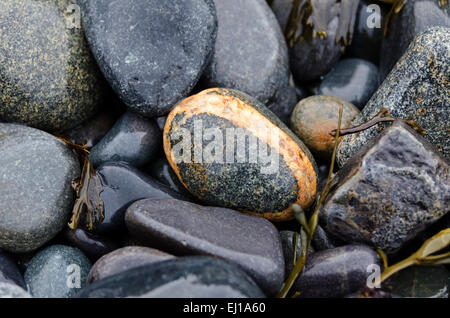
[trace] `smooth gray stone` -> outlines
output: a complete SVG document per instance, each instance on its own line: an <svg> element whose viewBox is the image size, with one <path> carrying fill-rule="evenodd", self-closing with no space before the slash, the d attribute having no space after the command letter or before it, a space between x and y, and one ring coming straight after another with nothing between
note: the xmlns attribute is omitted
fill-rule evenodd
<svg viewBox="0 0 450 318"><path fill-rule="evenodd" d="M450 158L450 140L447 135L450 128L450 92L448 85L450 78L450 60L448 52L450 51L450 28L434 27L418 35L405 54L369 101L357 118L352 122L352 126L360 125L372 118L384 107L389 111L392 117L415 121L419 125L426 130L425 139L434 144L445 157ZM359 133L345 136L338 146L337 159L338 164L342 167L348 159L364 145L380 133L380 127L386 127L387 124L381 124Z"/></svg>
<svg viewBox="0 0 450 318"><path fill-rule="evenodd" d="M176 103L188 95L194 87L208 63L214 48L217 32L217 18L212 0L173 0L169 1L151 0L118 1L102 0L79 0L86 37L95 58L106 79L120 98L130 109L148 117L161 116L166 115Z"/></svg>
<svg viewBox="0 0 450 318"><path fill-rule="evenodd" d="M275 96L273 103L266 105L284 124L289 125L291 115L299 99L297 95L297 90L295 86L287 86L280 89ZM303 93L300 88L301 95Z"/></svg>
<svg viewBox="0 0 450 318"><path fill-rule="evenodd" d="M95 282L80 292L76 297L83 298L121 298L125 297L132 298L261 298L265 296L252 279L235 265L215 258L202 256L195 256L164 261L131 269L125 272Z"/></svg>
<svg viewBox="0 0 450 318"><path fill-rule="evenodd" d="M320 84L317 91L316 95L324 95L337 96L354 105L361 110L363 109L370 97L371 97L378 87L378 67L371 62L362 59L354 58L340 60L331 71L325 75L323 80Z"/></svg>
<svg viewBox="0 0 450 318"><path fill-rule="evenodd" d="M33 297L42 298L67 298L72 297L77 293L87 284L87 277L92 264L87 258L79 249L62 245L52 245L37 253L28 264L24 277L30 293Z"/></svg>
<svg viewBox="0 0 450 318"><path fill-rule="evenodd" d="M71 181L80 175L78 159L74 154L64 143L53 136L42 131L21 125L0 123L0 248L10 252L19 253L35 250L51 239L67 224L73 205L73 191L71 187Z"/></svg>
<svg viewBox="0 0 450 318"><path fill-rule="evenodd" d="M272 1L271 2L271 8L275 15L280 25L281 30L284 32L286 28L289 17L292 7L294 0L274 0Z"/></svg>
<svg viewBox="0 0 450 318"><path fill-rule="evenodd" d="M314 253L307 259L305 267L300 276L293 285L292 292L300 292L299 298L332 298L341 297L356 292L366 286L368 278L373 272L369 266L374 265L380 266L380 271L383 271L381 261L376 251L364 245L348 245L337 248L321 251Z"/></svg>
<svg viewBox="0 0 450 318"><path fill-rule="evenodd" d="M298 82L307 84L313 82L329 72L338 61L341 55L341 45L335 42L337 27L338 29L339 18L337 16L328 23L327 36L323 41L319 37L313 38L309 44L308 41L299 41L289 50L291 70L295 78Z"/></svg>
<svg viewBox="0 0 450 318"><path fill-rule="evenodd" d="M146 241L148 245L171 253L175 255L209 255L219 257L237 264L254 279L263 290L269 295L273 295L280 290L284 277L284 262L280 238L277 230L270 222L262 218L241 213L231 209L201 206L193 203L172 199L148 199L136 202L129 207L126 213L125 220L128 229L131 234Z"/></svg>
<svg viewBox="0 0 450 318"><path fill-rule="evenodd" d="M285 88L289 81L289 62L286 42L275 17L265 0L229 0L225 1L219 0L214 0L217 12L219 26L215 49L210 65L205 71L203 79L207 86L212 87L230 88L239 90L257 99L264 104L270 104L279 90Z"/></svg>
<svg viewBox="0 0 450 318"><path fill-rule="evenodd" d="M388 254L394 253L428 227L450 211L450 167L447 161L424 139L403 122L397 121L384 131L371 143L362 148L337 173L332 182L336 184L335 189L328 196L320 212L320 218L327 231L345 241L365 243L381 249Z"/></svg>
<svg viewBox="0 0 450 318"><path fill-rule="evenodd" d="M124 162L132 166L139 167L144 165L151 160L162 146L162 134L156 123L152 120L146 119L135 113L128 111L119 118L119 119L104 137L91 149L90 158L94 166L96 167L105 162Z"/></svg>
<svg viewBox="0 0 450 318"><path fill-rule="evenodd" d="M450 27L449 7L448 3L445 8L440 8L439 1L431 0L408 0L399 14L393 14L391 19L387 36L383 39L382 44L380 62L380 83L384 80L400 58L402 57L416 36L431 27L437 26L446 27ZM443 56L448 58L448 52Z"/></svg>
<svg viewBox="0 0 450 318"><path fill-rule="evenodd" d="M7 282L0 281L0 299L9 298L32 298L32 297L27 291L20 287L15 284L14 284Z"/></svg>
<svg viewBox="0 0 450 318"><path fill-rule="evenodd" d="M9 255L1 250L0 251L0 282L15 284L22 288L26 289L26 285L24 281L23 277L19 270L17 262Z"/></svg>
<svg viewBox="0 0 450 318"><path fill-rule="evenodd" d="M128 246L116 250L101 257L93 266L90 271L88 278L88 283L90 284L94 282L128 270L139 266L151 264L174 258L174 256L158 250L146 247L136 246Z"/></svg>
<svg viewBox="0 0 450 318"><path fill-rule="evenodd" d="M105 95L105 83L86 42L81 28L69 27L70 20L76 18L73 11L69 14L72 1L66 0L30 1L4 0L0 3L0 93L0 118L5 122L21 123L48 131L60 131L74 127L94 115L100 108Z"/></svg>
<svg viewBox="0 0 450 318"><path fill-rule="evenodd" d="M279 231L281 241L284 258L285 268L285 279L290 274L293 268L293 255L294 251L293 247L294 240L293 240L295 232L286 230L286 231ZM296 251L296 260L300 259L302 249L302 245L300 237L300 234L298 234L298 239ZM314 249L311 245L306 256L308 256L314 253Z"/></svg>

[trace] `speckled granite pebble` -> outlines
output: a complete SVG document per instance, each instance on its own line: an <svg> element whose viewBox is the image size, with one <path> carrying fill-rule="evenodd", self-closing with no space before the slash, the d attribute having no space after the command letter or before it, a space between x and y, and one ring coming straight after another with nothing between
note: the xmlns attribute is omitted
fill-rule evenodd
<svg viewBox="0 0 450 318"><path fill-rule="evenodd" d="M32 298L32 296L26 291L22 288L14 284L0 281L0 299L5 298Z"/></svg>
<svg viewBox="0 0 450 318"><path fill-rule="evenodd" d="M450 158L450 139L448 133L450 129L450 60L449 56L450 46L450 28L434 27L418 35L405 54L369 101L359 116L352 123L352 127L365 122L374 116L384 106L393 117L401 118L414 121L427 131L425 138L434 145L445 157ZM338 164L342 167L347 160L359 149L370 140L380 133L380 128L388 124L381 124L362 132L344 137L338 148L337 159Z"/></svg>
<svg viewBox="0 0 450 318"><path fill-rule="evenodd" d="M208 87L220 87L236 89L248 94L266 105L271 103L280 89L284 89L288 85L289 79L289 63L287 46L281 30L273 13L265 0L229 0L225 1L219 0L214 0L217 12L218 22L218 33L212 60L203 77Z"/></svg>
<svg viewBox="0 0 450 318"><path fill-rule="evenodd" d="M70 182L80 174L78 159L63 142L42 131L21 125L0 123L0 248L13 252L25 252L34 250L41 246L52 238L64 227L67 222L73 206L74 198Z"/></svg>
<svg viewBox="0 0 450 318"><path fill-rule="evenodd" d="M86 285L91 263L81 251L75 248L62 245L52 245L37 253L29 263L25 272L24 277L30 292L34 297L41 298L65 298L72 297L76 294Z"/></svg>
<svg viewBox="0 0 450 318"><path fill-rule="evenodd" d="M127 210L125 221L129 232L143 241L148 245L178 255L207 255L219 257L237 264L258 283L267 295L275 295L279 290L283 282L284 274L284 262L279 234L275 227L265 219L243 214L234 210L216 207L202 206L193 203L172 199L148 199L135 202Z"/></svg>
<svg viewBox="0 0 450 318"><path fill-rule="evenodd" d="M125 297L134 298L259 298L265 297L256 283L235 265L215 258L202 256L195 256L169 260L139 267L95 282L80 292L77 296L81 298L121 298Z"/></svg>
<svg viewBox="0 0 450 318"><path fill-rule="evenodd" d="M174 256L158 250L151 248L139 246L128 246L116 250L101 257L92 267L88 277L88 282L91 283L134 268L141 266L163 261L174 258Z"/></svg>
<svg viewBox="0 0 450 318"><path fill-rule="evenodd" d="M214 48L217 31L217 20L213 0L173 0L169 1L151 0L116 1L104 0L79 0L87 40L101 70L116 93L129 108L148 117L166 115L178 101L189 94L197 82L208 63Z"/></svg>
<svg viewBox="0 0 450 318"><path fill-rule="evenodd" d="M104 93L104 82L86 43L82 28L68 28L70 18L75 18L74 13L70 15L65 12L73 2L66 0L34 1L4 0L0 3L0 92L0 117L3 121L21 123L45 130L51 131L68 129L75 126L95 114L100 108Z"/></svg>
<svg viewBox="0 0 450 318"><path fill-rule="evenodd" d="M320 213L320 217L326 230L339 238L348 242L365 243L380 248L388 254L393 254L427 227L434 223L450 211L450 167L448 162L425 140L411 129L407 124L397 121L374 140L361 149L338 171L333 180L336 185L325 201Z"/></svg>

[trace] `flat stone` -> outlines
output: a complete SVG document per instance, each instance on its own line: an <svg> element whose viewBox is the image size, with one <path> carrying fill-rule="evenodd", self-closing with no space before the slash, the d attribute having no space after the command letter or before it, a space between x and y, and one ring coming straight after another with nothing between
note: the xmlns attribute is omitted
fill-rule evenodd
<svg viewBox="0 0 450 318"><path fill-rule="evenodd" d="M97 170L104 190L99 194L104 204L104 220L100 223L96 229L97 233L106 233L125 229L124 215L126 210L130 204L140 199L153 198L174 198L184 200L189 200L182 195L138 170L123 163L116 163L112 162L101 165Z"/></svg>
<svg viewBox="0 0 450 318"><path fill-rule="evenodd" d="M316 92L317 95L327 95L339 97L357 107L361 110L366 104L378 87L378 67L371 62L362 59L354 58L340 60L329 73L325 75Z"/></svg>
<svg viewBox="0 0 450 318"><path fill-rule="evenodd" d="M317 172L315 161L307 148L270 110L255 99L239 91L228 89L208 89L186 99L178 104L169 115L163 133L165 154L171 166L180 180L193 195L206 205L219 206L235 209L279 221L293 219L292 206L296 202L306 209L313 203L316 194Z"/></svg>
<svg viewBox="0 0 450 318"><path fill-rule="evenodd" d="M132 112L125 112L103 138L91 149L90 158L94 166L98 166L103 163L108 162L124 162L132 166L139 167L144 165L150 161L162 147L161 139L162 135L160 130L155 121L144 118L139 115Z"/></svg>
<svg viewBox="0 0 450 318"><path fill-rule="evenodd" d="M69 27L70 21L76 18L70 9L73 4L70 0L26 1L6 0L0 2L0 33L2 34L0 42L0 89L2 93L0 99L0 118L5 122L15 122L50 131L59 131L76 126L93 115L100 109L105 90L104 82L86 43L82 28Z"/></svg>
<svg viewBox="0 0 450 318"><path fill-rule="evenodd" d="M448 87L450 75L450 66L448 54L450 47L450 28L435 27L428 30L418 35L408 50L370 100L356 119L352 123L352 127L361 124L369 120L379 112L381 107L385 107L393 117L414 121L426 131L425 139L434 144L445 157L450 158L450 140L448 136L450 117L450 91ZM344 137L338 148L337 159L338 164L342 167L349 158L365 144L379 134L380 128L386 125L381 124L356 134L349 135Z"/></svg>
<svg viewBox="0 0 450 318"><path fill-rule="evenodd" d="M32 297L27 291L20 287L15 284L7 282L0 281L0 299L7 298L32 298Z"/></svg>
<svg viewBox="0 0 450 318"><path fill-rule="evenodd" d="M269 295L275 295L281 288L284 277L284 262L279 235L275 227L265 219L240 213L230 209L214 207L206 207L191 203L173 199L153 199L137 201L128 208L125 218L129 232L141 239L145 239L148 245L170 252L176 255L207 255L219 257L237 264L258 283L261 288Z"/></svg>
<svg viewBox="0 0 450 318"><path fill-rule="evenodd" d="M239 90L250 95L264 104L270 104L279 90L287 86L289 81L289 60L286 42L276 19L270 8L264 0L230 0L224 1L214 0L219 25L214 54L210 64L203 76L205 82L208 87L221 87Z"/></svg>
<svg viewBox="0 0 450 318"><path fill-rule="evenodd" d="M318 79L329 72L338 61L341 55L341 45L335 42L337 27L338 29L339 18L336 17L329 22L327 30L327 37L322 40L318 37L314 38L310 42L306 41L299 41L289 50L291 70L296 80L301 83L310 83Z"/></svg>
<svg viewBox="0 0 450 318"><path fill-rule="evenodd" d="M329 162L332 154L335 142L335 138L330 134L332 130L336 129L338 125L340 107L342 106L343 112L341 123L341 127L348 127L356 116L359 114L359 110L353 105L338 97L333 96L315 95L304 99L299 102L294 109L291 116L291 128L295 133L306 145L312 152L316 158Z"/></svg>
<svg viewBox="0 0 450 318"><path fill-rule="evenodd" d="M154 263L129 270L93 283L78 294L79 298L121 298L125 297L140 298L260 298L265 296L255 283L244 273L237 266L215 258L202 256L186 257Z"/></svg>
<svg viewBox="0 0 450 318"><path fill-rule="evenodd" d="M91 263L81 251L76 248L60 245L52 245L37 253L29 263L25 272L24 277L30 292L33 297L42 298L67 298L72 297L80 291L86 284L88 274L91 267Z"/></svg>
<svg viewBox="0 0 450 318"><path fill-rule="evenodd" d="M174 258L174 256L158 250L151 248L139 246L128 246L116 250L100 258L92 267L88 277L88 283L92 283L99 280L118 274L137 267L163 261Z"/></svg>
<svg viewBox="0 0 450 318"><path fill-rule="evenodd" d="M91 261L95 261L104 255L108 254L119 247L117 243L110 238L104 235L100 235L80 228L73 230L67 227L63 232L63 236L66 240L68 244L81 250Z"/></svg>
<svg viewBox="0 0 450 318"><path fill-rule="evenodd" d="M336 185L335 189L329 194L319 214L327 231L348 242L357 242L366 243L381 249L385 252L392 254L425 229L445 215L450 209L450 168L448 162L425 140L404 123L397 121L379 135L372 143L365 146L338 171L333 181Z"/></svg>
<svg viewBox="0 0 450 318"><path fill-rule="evenodd" d="M307 259L305 267L300 276L293 285L292 291L300 293L300 298L332 298L341 297L353 293L366 286L367 281L369 277L373 272L368 270L370 265L377 265L382 269L381 261L376 251L364 245L348 245L337 248L321 251L314 253Z"/></svg>
<svg viewBox="0 0 450 318"><path fill-rule="evenodd" d="M73 192L70 182L80 174L78 159L64 143L53 136L42 131L21 125L0 123L0 248L10 252L19 253L35 250L51 239L66 225L73 206Z"/></svg>
<svg viewBox="0 0 450 318"><path fill-rule="evenodd" d="M187 96L194 87L208 63L213 51L217 33L217 20L212 0L176 0L170 1L148 0L136 0L132 2L101 0L94 1L86 0L79 0L86 37L95 58L106 79L120 98L130 109L148 117L165 115L181 99Z"/></svg>
<svg viewBox="0 0 450 318"><path fill-rule="evenodd" d="M438 1L430 0L408 0L399 14L394 14L391 19L387 36L383 39L382 43L380 63L380 83L386 78L397 62L404 54L417 35L434 26L450 27L449 7L448 3L445 7L441 8ZM447 52L442 58L449 58Z"/></svg>
<svg viewBox="0 0 450 318"><path fill-rule="evenodd" d="M22 274L21 274L16 261L12 257L6 253L0 250L0 282L11 283L26 289L26 286Z"/></svg>

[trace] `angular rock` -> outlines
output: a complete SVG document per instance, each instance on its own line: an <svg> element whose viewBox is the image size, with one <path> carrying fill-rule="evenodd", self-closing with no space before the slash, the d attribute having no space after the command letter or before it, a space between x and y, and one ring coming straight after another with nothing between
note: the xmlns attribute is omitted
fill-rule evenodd
<svg viewBox="0 0 450 318"><path fill-rule="evenodd" d="M122 115L119 119L103 138L91 149L90 158L94 166L98 166L103 163L112 161L117 162L124 162L132 166L138 167L144 165L152 159L161 147L161 132L155 121L144 118L137 114L129 111Z"/></svg>
<svg viewBox="0 0 450 318"><path fill-rule="evenodd" d="M81 251L75 248L62 245L53 245L46 248L35 255L28 265L24 276L31 295L38 298L67 298L72 297L80 291L86 284L88 274L91 267L91 263Z"/></svg>
<svg viewBox="0 0 450 318"><path fill-rule="evenodd" d="M448 53L450 49L450 28L435 27L428 30L418 35L405 54L366 105L360 115L352 123L353 127L369 120L374 116L384 107L390 112L391 116L408 120L412 120L426 130L425 138L433 144L449 159L450 153L450 140L448 136L450 117L450 92L448 85L450 78L450 66ZM381 124L357 134L345 136L339 146L337 156L338 165L342 167L349 158L360 148L379 133Z"/></svg>
<svg viewBox="0 0 450 318"><path fill-rule="evenodd" d="M95 282L80 292L77 296L81 298L121 298L125 297L140 298L248 298L260 298L265 296L255 283L244 273L237 266L215 258L196 256L164 261L132 269L122 273Z"/></svg>
<svg viewBox="0 0 450 318"><path fill-rule="evenodd" d="M68 220L73 204L73 191L71 187L71 180L79 176L80 171L78 160L65 144L54 137L42 131L21 125L0 123L0 248L15 253L31 251L37 249L56 235L64 226Z"/></svg>
<svg viewBox="0 0 450 318"><path fill-rule="evenodd" d="M387 253L394 253L406 243L415 237L427 227L441 218L450 211L450 168L448 163L431 145L404 123L397 121L379 135L372 143L365 146L340 169L332 182L338 184L327 198L319 214L327 231L348 242L357 242L366 243L381 249Z"/></svg>
<svg viewBox="0 0 450 318"><path fill-rule="evenodd" d="M14 284L26 290L26 285L15 260L11 256L4 252L0 250L0 282L9 283Z"/></svg>
<svg viewBox="0 0 450 318"><path fill-rule="evenodd" d="M84 38L83 30L75 25L69 25L75 18L71 0L27 1L6 0L0 2L0 31L1 35L0 44L0 92L0 118L5 122L21 123L45 130L60 131L76 126L96 113L100 108L104 95L104 82Z"/></svg>
<svg viewBox="0 0 450 318"><path fill-rule="evenodd" d="M214 0L219 26L214 53L210 65L206 70L203 77L205 84L209 87L220 87L236 89L248 94L264 104L270 104L274 99L276 94L287 86L289 81L289 60L286 42L275 17L265 0L229 0L225 1Z"/></svg>
<svg viewBox="0 0 450 318"><path fill-rule="evenodd" d="M337 128L339 116L339 110L342 105L343 111L341 127L348 127L354 118L359 114L359 110L353 105L338 97L333 96L315 95L304 99L299 102L294 109L291 116L291 128L295 133L307 146L317 158L329 162L334 148L335 138L330 134L332 130Z"/></svg>
<svg viewBox="0 0 450 318"><path fill-rule="evenodd" d="M356 58L349 58L339 61L331 71L325 75L323 80L315 92L318 95L327 95L339 97L357 107L361 110L378 87L378 69L376 65L368 61Z"/></svg>
<svg viewBox="0 0 450 318"><path fill-rule="evenodd" d="M326 250L314 253L307 259L305 267L300 276L293 285L292 292L300 292L300 298L330 298L341 297L357 291L365 286L369 277L373 272L369 269L374 265L381 267L381 261L376 251L364 245L348 245L337 248Z"/></svg>
<svg viewBox="0 0 450 318"><path fill-rule="evenodd" d="M5 298L32 298L32 297L27 291L20 287L14 284L7 282L0 281L0 299Z"/></svg>
<svg viewBox="0 0 450 318"><path fill-rule="evenodd" d="M391 19L387 36L383 39L382 43L380 63L380 83L386 78L397 62L407 50L409 46L416 36L429 28L438 26L450 28L449 4L444 7L440 7L439 1L429 0L408 0L399 14L394 14Z"/></svg>
<svg viewBox="0 0 450 318"><path fill-rule="evenodd" d="M201 254L219 257L237 264L254 279L263 290L269 295L274 295L280 290L284 277L284 263L279 234L275 227L265 219L248 215L229 209L213 207L205 207L192 203L171 199L151 199L136 202L128 208L125 218L129 232L141 239L146 241L148 245L170 252L176 255L196 255Z"/></svg>
<svg viewBox="0 0 450 318"><path fill-rule="evenodd" d="M115 162L102 164L97 170L100 177L103 188L100 196L104 204L104 220L98 226L96 230L99 233L105 233L113 231L119 231L125 228L124 218L125 212L129 205L138 200L148 198L174 198L184 200L189 200L177 192L164 185L138 170L123 163L116 163Z"/></svg>
<svg viewBox="0 0 450 318"><path fill-rule="evenodd" d="M92 267L88 277L88 283L92 283L99 280L112 276L137 267L163 261L174 258L174 256L158 250L146 247L136 246L128 246L116 250L100 258Z"/></svg>
<svg viewBox="0 0 450 318"><path fill-rule="evenodd" d="M217 33L217 18L212 0L176 0L170 1L148 0L120 1L99 0L95 1L79 0L81 8L83 25L87 40L102 72L118 96L130 109L148 117L166 115L179 100L188 95L198 81L212 54Z"/></svg>
<svg viewBox="0 0 450 318"><path fill-rule="evenodd" d="M288 220L293 218L292 205L297 202L305 209L311 205L315 197L317 181L317 167L307 147L267 108L251 97L238 91L225 89L209 89L188 98L177 105L168 117L163 135L166 157L180 180L191 193L207 205L226 207L265 217L272 220Z"/></svg>

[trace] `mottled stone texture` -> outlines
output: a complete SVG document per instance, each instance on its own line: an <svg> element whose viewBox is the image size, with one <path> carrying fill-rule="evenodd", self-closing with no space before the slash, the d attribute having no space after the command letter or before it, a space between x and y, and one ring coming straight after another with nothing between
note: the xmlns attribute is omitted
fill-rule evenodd
<svg viewBox="0 0 450 318"><path fill-rule="evenodd" d="M99 109L104 93L103 80L87 45L81 28L69 28L68 23L74 15L67 15L66 11L72 3L70 0L31 1L5 0L0 2L0 93L0 117L3 121L23 123L38 128L51 131L67 129L75 126L95 114Z"/></svg>
<svg viewBox="0 0 450 318"><path fill-rule="evenodd" d="M397 62L407 50L410 44L418 34L433 26L450 27L450 20L449 13L450 5L448 4L441 8L438 0L407 0L406 4L399 14L392 15L387 36L382 41L380 61L380 82L382 82Z"/></svg>
<svg viewBox="0 0 450 318"><path fill-rule="evenodd" d="M388 253L394 253L428 226L444 216L450 209L450 168L447 161L427 142L404 123L397 121L374 140L372 144L365 146L337 173L333 182L337 182L336 188L329 195L320 212L320 217L329 232L348 242L364 242L379 248Z"/></svg>
<svg viewBox="0 0 450 318"><path fill-rule="evenodd" d="M393 117L401 118L414 121L426 130L425 138L437 147L440 152L446 157L450 157L450 141L449 137L450 121L450 59L449 55L450 47L450 28L434 27L420 34L411 45L406 53L397 64L393 70L369 101L359 116L353 121L352 125L358 125L370 119L384 106ZM345 136L339 146L337 156L339 166L343 166L346 161L360 148L379 133L381 124L357 134Z"/></svg>
<svg viewBox="0 0 450 318"><path fill-rule="evenodd" d="M0 247L10 252L25 252L34 250L41 246L56 235L64 226L68 220L73 204L73 191L71 187L71 180L79 176L80 170L77 158L62 141L58 141L55 137L37 129L15 124L0 124Z"/></svg>
<svg viewBox="0 0 450 318"><path fill-rule="evenodd" d="M281 288L284 277L284 262L279 234L275 227L268 221L262 218L247 215L234 210L216 207L206 207L191 203L173 199L149 199L136 202L129 207L125 217L125 221L129 232L136 236L150 246L162 249L177 255L207 255L219 257L237 264L258 283L261 288L269 295L275 295Z"/></svg>
<svg viewBox="0 0 450 318"><path fill-rule="evenodd" d="M255 282L236 266L216 258L200 256L169 260L143 266L97 281L80 292L77 296L81 298L121 298L125 297L140 298L256 298L265 297Z"/></svg>
<svg viewBox="0 0 450 318"><path fill-rule="evenodd" d="M22 288L14 284L13 284L6 282L0 282L0 299L3 298L32 298L32 296Z"/></svg>
<svg viewBox="0 0 450 318"><path fill-rule="evenodd" d="M148 117L166 115L177 101L188 95L198 81L212 54L217 33L217 20L213 0L174 0L168 1L150 0L117 1L103 0L79 0L87 40L102 72L116 93L129 108Z"/></svg>

